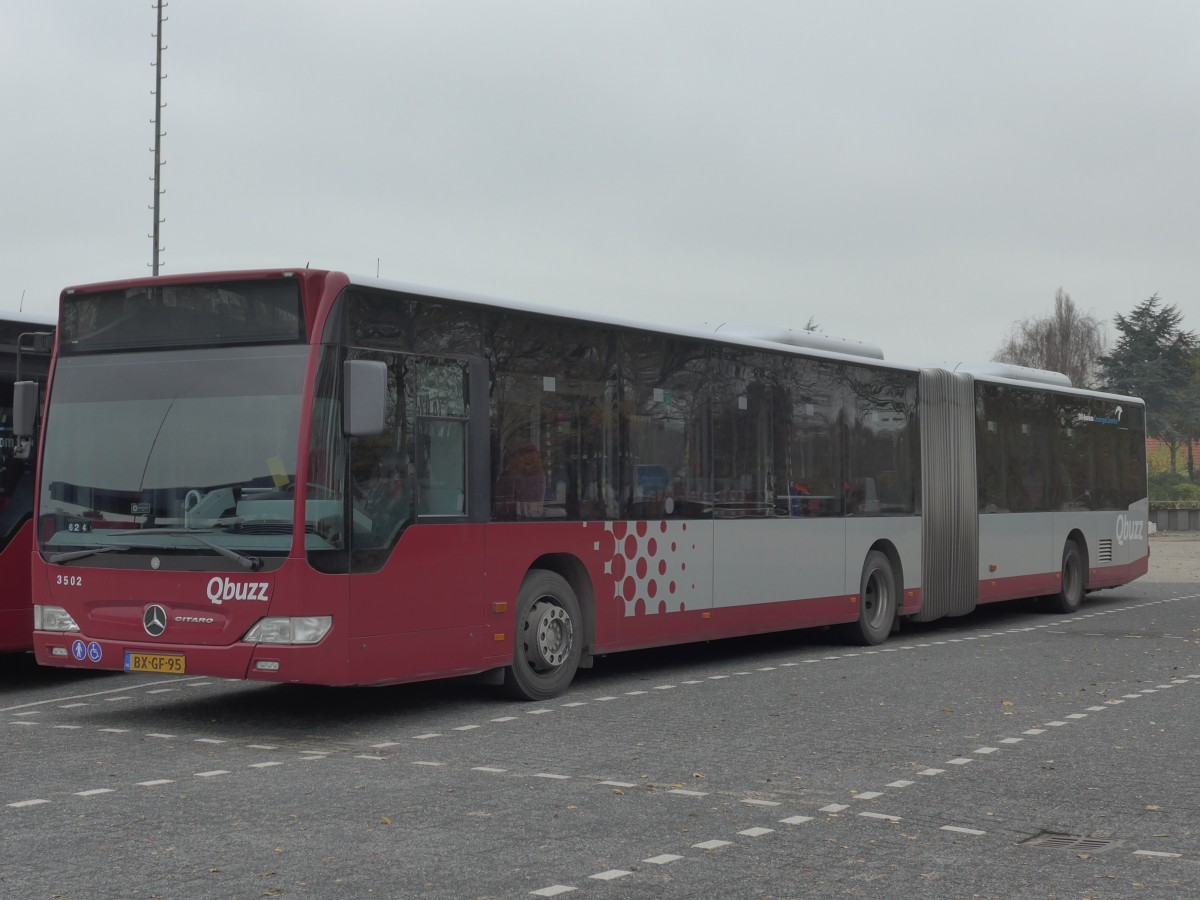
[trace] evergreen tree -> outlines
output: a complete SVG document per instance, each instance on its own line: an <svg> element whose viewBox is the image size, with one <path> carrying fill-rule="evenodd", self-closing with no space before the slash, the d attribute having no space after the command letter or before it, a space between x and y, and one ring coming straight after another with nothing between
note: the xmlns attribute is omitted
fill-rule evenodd
<svg viewBox="0 0 1200 900"><path fill-rule="evenodd" d="M1195 333L1181 329L1182 313L1173 305L1163 305L1158 295L1154 295L1137 305L1129 315L1116 315L1115 324L1120 336L1111 353L1100 358L1099 367L1107 390L1141 397L1146 402L1147 434L1165 441L1170 449L1172 471L1176 469L1176 453L1181 440L1193 437L1200 418L1200 405L1192 389L1199 343Z"/></svg>

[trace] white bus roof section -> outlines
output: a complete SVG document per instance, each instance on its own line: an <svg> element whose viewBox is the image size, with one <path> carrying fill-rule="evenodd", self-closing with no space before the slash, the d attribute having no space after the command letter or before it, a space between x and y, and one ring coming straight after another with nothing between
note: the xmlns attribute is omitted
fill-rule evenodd
<svg viewBox="0 0 1200 900"><path fill-rule="evenodd" d="M882 349L870 343L833 336L807 330L765 325L736 324L719 326L714 331L723 336L731 336L809 349L813 349L853 356L867 357L882 360L884 356Z"/></svg>
<svg viewBox="0 0 1200 900"><path fill-rule="evenodd" d="M955 370L978 376L1003 378L1010 380L1046 384L1058 387L1074 387L1068 376L1059 372L1003 363L990 362L986 363L959 364Z"/></svg>
<svg viewBox="0 0 1200 900"><path fill-rule="evenodd" d="M960 363L955 365L946 365L941 367L971 375L974 379L988 382L1014 385L1043 391L1049 389L1060 393L1133 404L1144 406L1144 402L1141 398L1102 391L1075 387L1067 376L1061 373L997 363ZM1036 374L1043 377L1030 377Z"/></svg>

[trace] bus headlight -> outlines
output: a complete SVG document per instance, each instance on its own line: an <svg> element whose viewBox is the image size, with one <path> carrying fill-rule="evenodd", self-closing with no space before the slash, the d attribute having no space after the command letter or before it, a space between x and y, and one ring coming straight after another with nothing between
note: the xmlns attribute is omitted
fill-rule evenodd
<svg viewBox="0 0 1200 900"><path fill-rule="evenodd" d="M332 625L332 616L320 616L318 617L267 617L260 620L244 635L243 641L253 643L284 644L314 644L320 641L329 631Z"/></svg>
<svg viewBox="0 0 1200 900"><path fill-rule="evenodd" d="M34 605L34 630L57 632L80 632L79 626L64 608L58 606L42 605Z"/></svg>

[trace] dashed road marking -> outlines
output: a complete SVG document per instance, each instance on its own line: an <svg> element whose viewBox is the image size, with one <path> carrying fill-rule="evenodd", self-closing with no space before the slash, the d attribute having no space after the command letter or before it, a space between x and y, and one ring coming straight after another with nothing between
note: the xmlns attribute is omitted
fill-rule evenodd
<svg viewBox="0 0 1200 900"><path fill-rule="evenodd" d="M577 890L574 887L565 885L553 885L551 886L530 892L532 896L553 897L565 893L571 892Z"/></svg>
<svg viewBox="0 0 1200 900"><path fill-rule="evenodd" d="M594 874L587 877L597 880L609 881L628 876L634 873L628 870L613 869L603 872Z"/></svg>

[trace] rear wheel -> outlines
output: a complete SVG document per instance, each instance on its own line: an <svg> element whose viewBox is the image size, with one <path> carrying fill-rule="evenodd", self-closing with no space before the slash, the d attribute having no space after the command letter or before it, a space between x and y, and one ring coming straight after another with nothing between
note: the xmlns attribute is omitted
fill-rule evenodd
<svg viewBox="0 0 1200 900"><path fill-rule="evenodd" d="M870 551L866 558L860 583L859 601L860 613L858 621L843 626L845 638L854 643L864 645L875 645L883 642L890 633L896 616L898 599L895 575L888 557L880 551Z"/></svg>
<svg viewBox="0 0 1200 900"><path fill-rule="evenodd" d="M515 623L515 643L513 664L505 670L504 686L507 693L519 699L536 700L550 699L562 693L570 684L578 667L582 653L583 624L578 601L570 585L562 576L547 570L534 570L526 575L518 596Z"/></svg>
<svg viewBox="0 0 1200 900"><path fill-rule="evenodd" d="M1081 605L1085 591L1085 573L1082 553L1074 540L1068 540L1065 545L1062 560L1060 591L1048 597L1050 611L1060 614L1074 613Z"/></svg>

